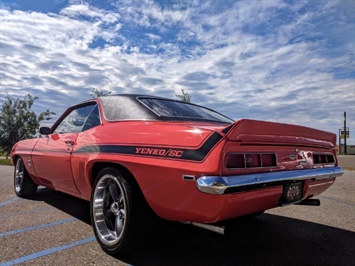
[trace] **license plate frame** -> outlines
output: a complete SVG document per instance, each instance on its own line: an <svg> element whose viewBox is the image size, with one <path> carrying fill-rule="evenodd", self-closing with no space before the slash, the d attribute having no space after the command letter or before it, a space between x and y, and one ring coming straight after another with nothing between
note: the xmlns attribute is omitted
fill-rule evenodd
<svg viewBox="0 0 355 266"><path fill-rule="evenodd" d="M284 185L282 199L282 203L285 204L289 204L301 201L303 192L303 182L294 182Z"/></svg>

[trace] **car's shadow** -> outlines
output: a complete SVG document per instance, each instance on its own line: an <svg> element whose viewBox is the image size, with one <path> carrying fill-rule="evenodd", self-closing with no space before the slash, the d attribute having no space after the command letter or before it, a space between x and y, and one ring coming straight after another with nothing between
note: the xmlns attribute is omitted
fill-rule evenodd
<svg viewBox="0 0 355 266"><path fill-rule="evenodd" d="M48 189L49 188L39 187L35 195L31 200L42 201L70 215L90 225L91 224L90 217L90 204L89 202L69 195L56 191Z"/></svg>
<svg viewBox="0 0 355 266"><path fill-rule="evenodd" d="M257 219L241 219L233 221L229 225L226 236L216 234L188 225L172 222L162 222L158 233L148 241L148 245L144 248L131 254L123 256L118 256L118 259L132 265L272 265L355 265L355 232L348 231L315 223L269 214L264 214ZM40 188L34 200L40 200L90 225L90 218L89 203L62 193ZM146 230L150 230L149 223Z"/></svg>

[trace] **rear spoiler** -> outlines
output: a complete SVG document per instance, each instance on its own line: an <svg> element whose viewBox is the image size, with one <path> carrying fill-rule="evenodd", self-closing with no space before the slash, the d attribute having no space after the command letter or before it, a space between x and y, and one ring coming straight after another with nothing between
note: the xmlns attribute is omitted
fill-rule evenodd
<svg viewBox="0 0 355 266"><path fill-rule="evenodd" d="M307 127L287 124L254 120L245 119L241 119L224 129L223 132L229 140L242 142L241 144L251 145L255 144L260 145L289 145L304 146L328 148L334 148L336 144L336 136L335 134Z"/></svg>

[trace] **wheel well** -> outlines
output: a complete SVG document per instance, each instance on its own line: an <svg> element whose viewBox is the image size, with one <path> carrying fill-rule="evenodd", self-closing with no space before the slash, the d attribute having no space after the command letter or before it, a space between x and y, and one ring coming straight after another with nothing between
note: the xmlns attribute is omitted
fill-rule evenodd
<svg viewBox="0 0 355 266"><path fill-rule="evenodd" d="M27 172L28 174L27 166L23 158L24 157L19 154L17 154L13 156L12 161L15 168L16 166L16 165L18 158L21 158L22 162L23 161L25 172ZM31 178L32 180L32 177Z"/></svg>
<svg viewBox="0 0 355 266"><path fill-rule="evenodd" d="M94 182L96 177L101 170L105 168L110 167L114 168L121 172L126 180L133 186L139 190L141 192L140 186L138 184L135 178L131 172L125 167L121 165L116 163L106 162L98 162L100 163L95 163L93 167L92 168L92 185Z"/></svg>
<svg viewBox="0 0 355 266"><path fill-rule="evenodd" d="M13 164L15 165L17 160L17 158L21 157L21 156L17 154L18 155L14 155L14 157L12 159Z"/></svg>

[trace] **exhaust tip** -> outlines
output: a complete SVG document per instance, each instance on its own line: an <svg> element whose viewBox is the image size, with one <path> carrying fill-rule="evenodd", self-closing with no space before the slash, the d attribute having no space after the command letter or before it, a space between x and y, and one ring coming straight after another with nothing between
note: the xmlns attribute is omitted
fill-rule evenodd
<svg viewBox="0 0 355 266"><path fill-rule="evenodd" d="M306 199L302 201L296 204L300 205L316 206L320 206L320 200L318 199Z"/></svg>
<svg viewBox="0 0 355 266"><path fill-rule="evenodd" d="M195 222L181 222L185 224L190 224L195 226L201 228L205 229L209 231L223 235L225 235L225 231L226 227L225 225L219 225L207 224Z"/></svg>

